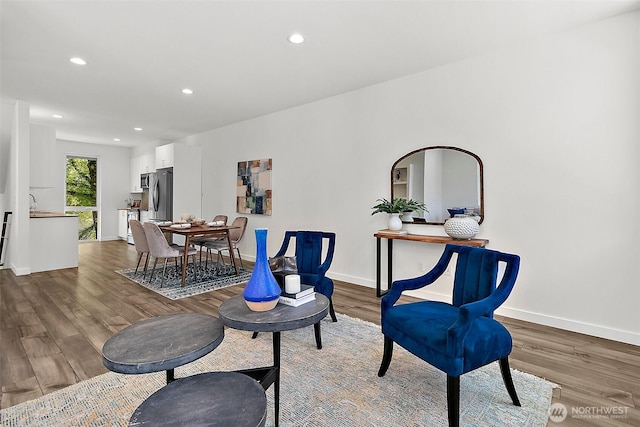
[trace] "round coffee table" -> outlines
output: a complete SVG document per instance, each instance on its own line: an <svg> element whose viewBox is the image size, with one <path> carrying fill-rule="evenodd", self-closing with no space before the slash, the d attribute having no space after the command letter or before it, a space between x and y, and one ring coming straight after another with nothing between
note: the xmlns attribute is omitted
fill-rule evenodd
<svg viewBox="0 0 640 427"><path fill-rule="evenodd" d="M263 387L254 379L244 374L232 372L211 372L178 379L157 391L144 401L133 413L129 422L129 426L180 426L259 427L265 425L267 400Z"/></svg>
<svg viewBox="0 0 640 427"><path fill-rule="evenodd" d="M167 370L167 384L174 380L174 368L196 360L212 351L221 343L224 337L224 326L220 320L212 316L198 313L181 313L142 320L119 331L106 341L102 350L103 365L112 371L125 374L140 374Z"/></svg>
<svg viewBox="0 0 640 427"><path fill-rule="evenodd" d="M225 325L235 329L257 332L273 332L273 366L240 371L258 380L265 390L273 383L274 385L275 426L279 426L280 359L280 349L281 331L293 330L308 326L314 325L318 347L321 348L321 343L318 339L320 335L320 322L329 312L329 299L317 292L314 300L294 308L283 304L277 304L275 308L268 311L258 312L250 310L241 295L232 297L224 301L219 308L219 318Z"/></svg>

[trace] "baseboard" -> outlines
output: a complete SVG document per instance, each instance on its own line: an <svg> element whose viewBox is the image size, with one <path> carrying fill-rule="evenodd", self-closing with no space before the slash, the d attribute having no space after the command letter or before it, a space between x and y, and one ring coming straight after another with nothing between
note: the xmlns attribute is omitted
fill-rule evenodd
<svg viewBox="0 0 640 427"><path fill-rule="evenodd" d="M546 315L541 314L524 310L511 308L507 306L503 306L496 310L496 314L503 316L526 321L552 327L611 340L627 343L633 345L640 346L640 333L637 333L579 321Z"/></svg>
<svg viewBox="0 0 640 427"><path fill-rule="evenodd" d="M512 308L507 305L504 305L496 311L496 314L503 316L569 331L640 346L640 333L622 330L584 322L542 314L524 310ZM375 289L375 281L346 275L336 274L329 274L333 279L368 287ZM408 295L439 301L450 302L451 295L441 294L423 290L418 293L407 292Z"/></svg>
<svg viewBox="0 0 640 427"><path fill-rule="evenodd" d="M10 267L12 271L16 276L20 276L27 275L31 274L31 270L29 267L21 268L16 267L14 264L11 264Z"/></svg>

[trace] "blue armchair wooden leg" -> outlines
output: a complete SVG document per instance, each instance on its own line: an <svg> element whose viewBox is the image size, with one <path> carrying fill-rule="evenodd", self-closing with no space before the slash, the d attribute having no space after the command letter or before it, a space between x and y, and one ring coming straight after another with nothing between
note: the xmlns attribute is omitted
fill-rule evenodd
<svg viewBox="0 0 640 427"><path fill-rule="evenodd" d="M381 365L379 369L378 376L380 377L384 376L390 364L393 352L393 340L385 336L384 339L384 348L383 359Z"/></svg>
<svg viewBox="0 0 640 427"><path fill-rule="evenodd" d="M334 309L332 298L329 298L330 306L330 315L332 319L333 322L337 322L337 318Z"/></svg>
<svg viewBox="0 0 640 427"><path fill-rule="evenodd" d="M252 336L252 340L253 339L257 338L258 334L258 332L253 332Z"/></svg>
<svg viewBox="0 0 640 427"><path fill-rule="evenodd" d="M508 357L499 360L500 367L503 379L508 392L515 406L521 406L516 390L514 386L509 366Z"/></svg>
<svg viewBox="0 0 640 427"><path fill-rule="evenodd" d="M448 413L449 427L459 427L459 408L460 386L460 376L455 377L447 375L447 403Z"/></svg>

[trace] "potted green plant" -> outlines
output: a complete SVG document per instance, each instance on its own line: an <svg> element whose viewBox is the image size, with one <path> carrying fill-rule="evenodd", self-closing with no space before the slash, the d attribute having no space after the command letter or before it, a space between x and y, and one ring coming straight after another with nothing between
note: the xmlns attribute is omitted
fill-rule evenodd
<svg viewBox="0 0 640 427"><path fill-rule="evenodd" d="M407 222L413 222L413 219L410 214L415 211L419 211L428 212L426 205L422 202L417 201L413 199L395 198L390 201L384 198L377 199L378 203L372 207L373 210L372 215L379 213L385 213L389 214L388 229L390 230L397 231L402 229L402 222L406 220L400 218L400 214L404 214Z"/></svg>
<svg viewBox="0 0 640 427"><path fill-rule="evenodd" d="M425 203L413 199L405 200L403 199L404 203L402 209L403 216L400 218L404 222L413 222L412 213L416 211L424 212L428 213L427 207Z"/></svg>
<svg viewBox="0 0 640 427"><path fill-rule="evenodd" d="M378 203L372 207L373 210L372 215L379 213L389 213L388 229L390 230L397 231L401 229L403 220L400 219L400 214L408 214L409 218L406 222L414 222L410 214L415 211L423 211L428 212L425 204L421 202L411 199L407 200L403 198L395 198L390 201L384 198L376 200Z"/></svg>
<svg viewBox="0 0 640 427"><path fill-rule="evenodd" d="M391 214L396 213L400 213L404 212L404 208L406 204L406 200L401 198L394 198L391 202L383 198L381 199L377 199L378 204L375 205L371 208L375 210L371 214L373 215L379 213L387 213Z"/></svg>

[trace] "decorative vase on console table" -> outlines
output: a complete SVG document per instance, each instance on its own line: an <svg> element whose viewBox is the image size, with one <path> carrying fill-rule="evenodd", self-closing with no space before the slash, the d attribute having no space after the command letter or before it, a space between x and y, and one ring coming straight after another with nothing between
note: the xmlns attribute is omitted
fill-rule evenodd
<svg viewBox="0 0 640 427"><path fill-rule="evenodd" d="M270 268L266 251L267 228L259 228L255 230L257 248L254 268L251 276L243 292L243 296L248 307L254 311L267 311L273 309L277 304L281 293L281 289L276 280Z"/></svg>
<svg viewBox="0 0 640 427"><path fill-rule="evenodd" d="M452 238L462 240L468 240L474 237L479 231L479 217L461 214L457 214L452 218L445 221L444 228L445 232Z"/></svg>
<svg viewBox="0 0 640 427"><path fill-rule="evenodd" d="M403 224L401 219L400 218L400 213L390 213L387 225L388 229L394 231L398 231L402 229Z"/></svg>

